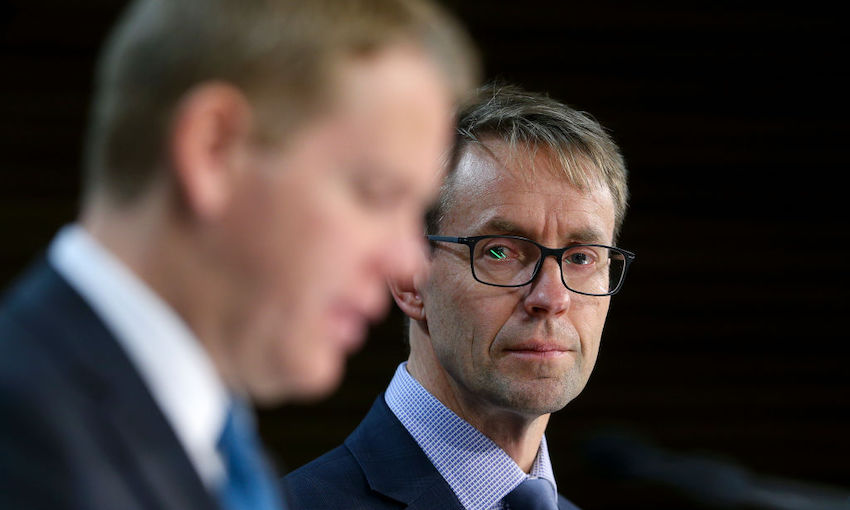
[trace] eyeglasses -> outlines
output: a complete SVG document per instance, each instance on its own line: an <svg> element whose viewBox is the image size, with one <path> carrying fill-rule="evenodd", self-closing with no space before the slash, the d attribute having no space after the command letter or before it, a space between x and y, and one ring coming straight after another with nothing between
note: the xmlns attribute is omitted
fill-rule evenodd
<svg viewBox="0 0 850 510"><path fill-rule="evenodd" d="M551 256L557 260L561 268L561 279L566 288L579 294L594 296L604 296L616 294L622 287L628 267L635 259L635 254L619 248L598 244L578 244L556 249L546 247L527 238L505 235L488 235L468 237L459 237L427 235L428 241L453 243L468 245L470 253L470 264L473 276L480 283L500 287L519 287L531 283L539 272L545 258Z"/></svg>

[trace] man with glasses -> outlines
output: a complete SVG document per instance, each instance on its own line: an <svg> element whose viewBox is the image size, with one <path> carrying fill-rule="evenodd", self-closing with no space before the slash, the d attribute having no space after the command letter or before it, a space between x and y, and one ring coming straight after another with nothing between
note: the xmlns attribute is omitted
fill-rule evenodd
<svg viewBox="0 0 850 510"><path fill-rule="evenodd" d="M576 507L558 493L544 435L550 413L562 408L582 391L594 367L611 296L620 290L634 254L614 246L625 213L627 195L626 170L617 146L595 120L547 97L508 86L486 86L477 100L462 111L450 171L426 225L431 248L427 273L390 281L396 303L409 318L410 357L399 366L385 394L379 397L364 420L343 445L292 473L286 480L295 501L317 508L563 509Z"/></svg>

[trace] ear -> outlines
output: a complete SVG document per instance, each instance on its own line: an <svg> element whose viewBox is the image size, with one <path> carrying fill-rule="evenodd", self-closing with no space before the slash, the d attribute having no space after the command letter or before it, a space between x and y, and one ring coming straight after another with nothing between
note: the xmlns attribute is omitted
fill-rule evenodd
<svg viewBox="0 0 850 510"><path fill-rule="evenodd" d="M183 196L187 207L196 216L206 219L217 217L226 206L231 194L250 140L251 108L243 94L234 86L220 82L208 82L200 85L189 91L181 100L176 109L170 143L172 164L177 185Z"/></svg>
<svg viewBox="0 0 850 510"><path fill-rule="evenodd" d="M413 320L422 321L426 319L422 296L420 290L422 284L426 276L427 269L415 274L411 274L401 277L393 277L388 280L388 285L393 298L400 309L404 313Z"/></svg>

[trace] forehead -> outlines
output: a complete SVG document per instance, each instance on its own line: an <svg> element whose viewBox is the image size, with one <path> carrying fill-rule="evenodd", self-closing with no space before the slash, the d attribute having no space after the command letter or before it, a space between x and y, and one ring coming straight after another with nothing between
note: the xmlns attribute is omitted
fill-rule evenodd
<svg viewBox="0 0 850 510"><path fill-rule="evenodd" d="M522 235L543 242L611 242L614 228L614 202L610 191L602 185L577 186L571 182L557 157L545 148L521 147L510 149L504 141L487 141L482 144L472 144L464 150L456 168L442 223L444 231L459 235L494 234L500 233ZM578 165L591 163L578 159Z"/></svg>
<svg viewBox="0 0 850 510"><path fill-rule="evenodd" d="M298 152L311 145L315 157L336 158L338 164L365 174L373 174L392 180L389 184L427 190L430 199L441 175L440 158L451 140L452 103L444 79L435 66L419 48L402 44L385 48L367 56L346 58L336 63L334 85L321 111L307 120L295 136L289 136L281 142L282 148Z"/></svg>

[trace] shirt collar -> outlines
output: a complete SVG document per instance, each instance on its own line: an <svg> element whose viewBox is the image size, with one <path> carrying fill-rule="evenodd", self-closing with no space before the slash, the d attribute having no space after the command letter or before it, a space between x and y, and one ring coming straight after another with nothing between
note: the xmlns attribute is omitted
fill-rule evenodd
<svg viewBox="0 0 850 510"><path fill-rule="evenodd" d="M557 490L544 435L529 476L495 443L445 406L410 375L404 362L398 367L385 395L386 404L398 418L457 496L466 510L485 510L495 507L502 498L528 477L538 477L549 481L556 496Z"/></svg>
<svg viewBox="0 0 850 510"><path fill-rule="evenodd" d="M224 477L223 463L215 447L226 416L228 394L211 360L196 337L177 313L124 264L78 225L70 225L61 230L49 247L47 259L95 311L115 337L141 375L156 402L161 409L205 484L214 488Z"/></svg>

